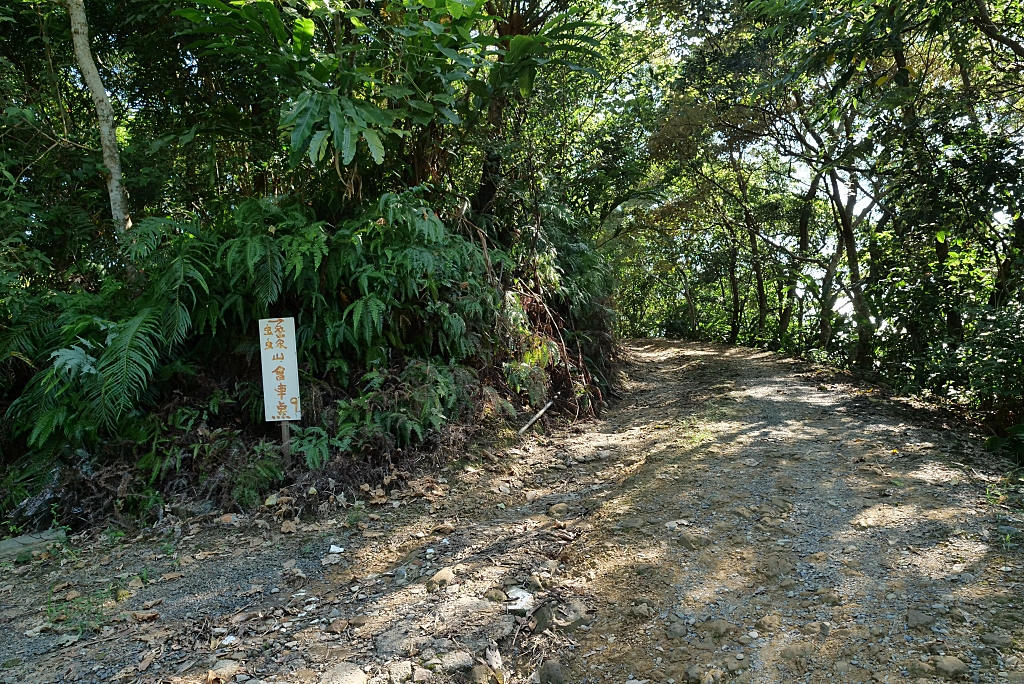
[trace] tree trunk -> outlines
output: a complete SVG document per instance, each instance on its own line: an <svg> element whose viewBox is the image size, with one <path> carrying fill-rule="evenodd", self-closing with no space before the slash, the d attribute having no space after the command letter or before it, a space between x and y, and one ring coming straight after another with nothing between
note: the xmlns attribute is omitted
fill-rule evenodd
<svg viewBox="0 0 1024 684"><path fill-rule="evenodd" d="M797 283L801 269L800 262L793 260L791 264L786 286L786 303L780 318L777 338L781 347L785 347L788 336L788 332L796 299ZM798 255L805 258L809 252L809 242L810 223L813 216L813 202L817 195L821 175L815 175L803 200L799 222L798 237L799 242Z"/></svg>
<svg viewBox="0 0 1024 684"><path fill-rule="evenodd" d="M823 350L827 349L832 337L832 309L836 295L832 291L835 275L844 250L844 237L840 234L834 255L830 260L822 281L821 291L819 321L819 334L818 347Z"/></svg>
<svg viewBox="0 0 1024 684"><path fill-rule="evenodd" d="M768 307L767 297L756 232L752 227L748 227L748 231L753 269L755 277L758 313L755 336L759 342L762 337L767 323ZM752 219L748 216L748 226Z"/></svg>
<svg viewBox="0 0 1024 684"><path fill-rule="evenodd" d="M131 220L128 214L126 198L122 182L122 175L119 151L116 135L116 124L110 102L92 54L89 42L88 23L83 0L66 0L72 34L73 48L82 78L89 90L96 110L104 164L107 170L106 182L115 230L121 236L131 225Z"/></svg>
<svg viewBox="0 0 1024 684"><path fill-rule="evenodd" d="M697 314L692 292L687 274L686 264L684 264L681 272L684 289L684 293L689 315L689 326L690 330L689 339L694 340L700 339L697 333Z"/></svg>
<svg viewBox="0 0 1024 684"><path fill-rule="evenodd" d="M740 321L740 302L739 285L737 273L738 251L734 236L729 251L729 283L732 303L728 342L730 344L736 344L738 340Z"/></svg>
<svg viewBox="0 0 1024 684"><path fill-rule="evenodd" d="M768 305L762 266L760 259L757 237L756 222L749 208L749 196L747 180L743 174L741 163L741 156L730 156L741 195L741 202L744 224L747 229L752 261L752 267L755 277L758 312L755 334L755 338L760 341L763 335L767 320L768 310Z"/></svg>
<svg viewBox="0 0 1024 684"><path fill-rule="evenodd" d="M477 191L472 202L474 213L486 213L492 210L502 169L502 157L496 148L503 136L503 117L506 103L504 97L496 97L489 103L487 119L491 143L485 153L485 158Z"/></svg>
<svg viewBox="0 0 1024 684"><path fill-rule="evenodd" d="M944 302L946 325L946 330L952 349L957 349L963 341L964 329L962 316L955 305L954 296L954 287L947 274L947 262L949 258L949 251L948 238L940 241L936 238L935 246L938 265L938 277L940 288L939 295Z"/></svg>
<svg viewBox="0 0 1024 684"><path fill-rule="evenodd" d="M871 363L871 349L874 331L869 308L863 293L863 285L860 272L859 257L854 232L854 209L856 201L855 186L851 178L848 184L848 200L844 205L839 189L839 176L833 169L830 173L832 187L833 203L839 218L840 230L846 250L847 264L850 274L850 292L852 297L858 338L854 356L854 365L861 368L869 368Z"/></svg>
<svg viewBox="0 0 1024 684"><path fill-rule="evenodd" d="M1019 267L1015 268L1016 263L1024 263L1024 213L1015 218L1007 252L1001 260L997 259L998 263L993 291L989 299L989 304L996 308L1003 307L1009 304L1012 299L1018 277Z"/></svg>

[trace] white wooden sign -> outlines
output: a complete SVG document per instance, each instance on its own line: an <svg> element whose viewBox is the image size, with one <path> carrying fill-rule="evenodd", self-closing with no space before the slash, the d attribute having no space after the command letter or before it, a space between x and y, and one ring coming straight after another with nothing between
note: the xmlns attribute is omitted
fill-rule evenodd
<svg viewBox="0 0 1024 684"><path fill-rule="evenodd" d="M297 344L295 335L293 318L277 318L259 320L266 421L297 421L301 419L297 362Z"/></svg>

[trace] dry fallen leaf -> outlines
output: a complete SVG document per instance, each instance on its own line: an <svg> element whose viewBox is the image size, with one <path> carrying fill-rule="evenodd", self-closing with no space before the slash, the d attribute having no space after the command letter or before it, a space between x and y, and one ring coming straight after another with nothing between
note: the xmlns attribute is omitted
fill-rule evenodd
<svg viewBox="0 0 1024 684"><path fill-rule="evenodd" d="M137 611L130 613L135 620L142 622L152 621L157 619L161 616L156 610L145 610L143 611Z"/></svg>
<svg viewBox="0 0 1024 684"><path fill-rule="evenodd" d="M144 588L144 582L140 577L136 577L127 583L127 588L137 590Z"/></svg>
<svg viewBox="0 0 1024 684"><path fill-rule="evenodd" d="M64 598L65 601L73 601L81 596L81 592L74 590L72 590L65 595Z"/></svg>
<svg viewBox="0 0 1024 684"><path fill-rule="evenodd" d="M184 575L184 573L178 572L172 572L170 573L166 573L161 576L161 581L170 581L182 578Z"/></svg>
<svg viewBox="0 0 1024 684"><path fill-rule="evenodd" d="M147 601L143 603L143 608L148 610L158 605L160 605L163 601L162 597L154 600Z"/></svg>
<svg viewBox="0 0 1024 684"><path fill-rule="evenodd" d="M297 532L297 526L294 520L289 520L282 522L281 531L284 534L292 534Z"/></svg>
<svg viewBox="0 0 1024 684"><path fill-rule="evenodd" d="M152 663L154 659L154 655L149 655L139 664L138 669L139 672L144 672Z"/></svg>

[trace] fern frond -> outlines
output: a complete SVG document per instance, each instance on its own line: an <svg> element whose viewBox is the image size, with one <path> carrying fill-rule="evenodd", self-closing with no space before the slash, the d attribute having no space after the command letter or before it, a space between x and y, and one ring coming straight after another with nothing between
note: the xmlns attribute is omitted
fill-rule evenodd
<svg viewBox="0 0 1024 684"><path fill-rule="evenodd" d="M99 359L96 367L102 379L99 398L102 413L107 420L112 421L133 408L136 402L145 390L159 360L161 349L167 342L161 339L159 321L152 308L146 308L131 319L115 326L108 336L106 346Z"/></svg>

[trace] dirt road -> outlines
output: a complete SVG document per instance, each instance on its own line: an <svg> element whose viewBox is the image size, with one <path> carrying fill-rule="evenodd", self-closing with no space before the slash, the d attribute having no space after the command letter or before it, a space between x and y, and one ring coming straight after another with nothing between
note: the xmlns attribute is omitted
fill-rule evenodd
<svg viewBox="0 0 1024 684"><path fill-rule="evenodd" d="M470 454L441 473L401 475L357 506L333 504L324 492L284 493L255 516L179 520L169 514L159 527L131 540L92 535L72 540L71 549L0 570L0 623L9 638L0 643L0 682L303 682L333 684L469 681L473 684L641 682L890 682L947 678L1024 683L1020 653L1022 620L1019 498L1000 498L1008 465L988 458L954 433L915 423L909 413L812 367L753 350L651 341L632 343L624 398L598 421ZM316 520L288 520L299 498L314 496L320 504Z"/></svg>

